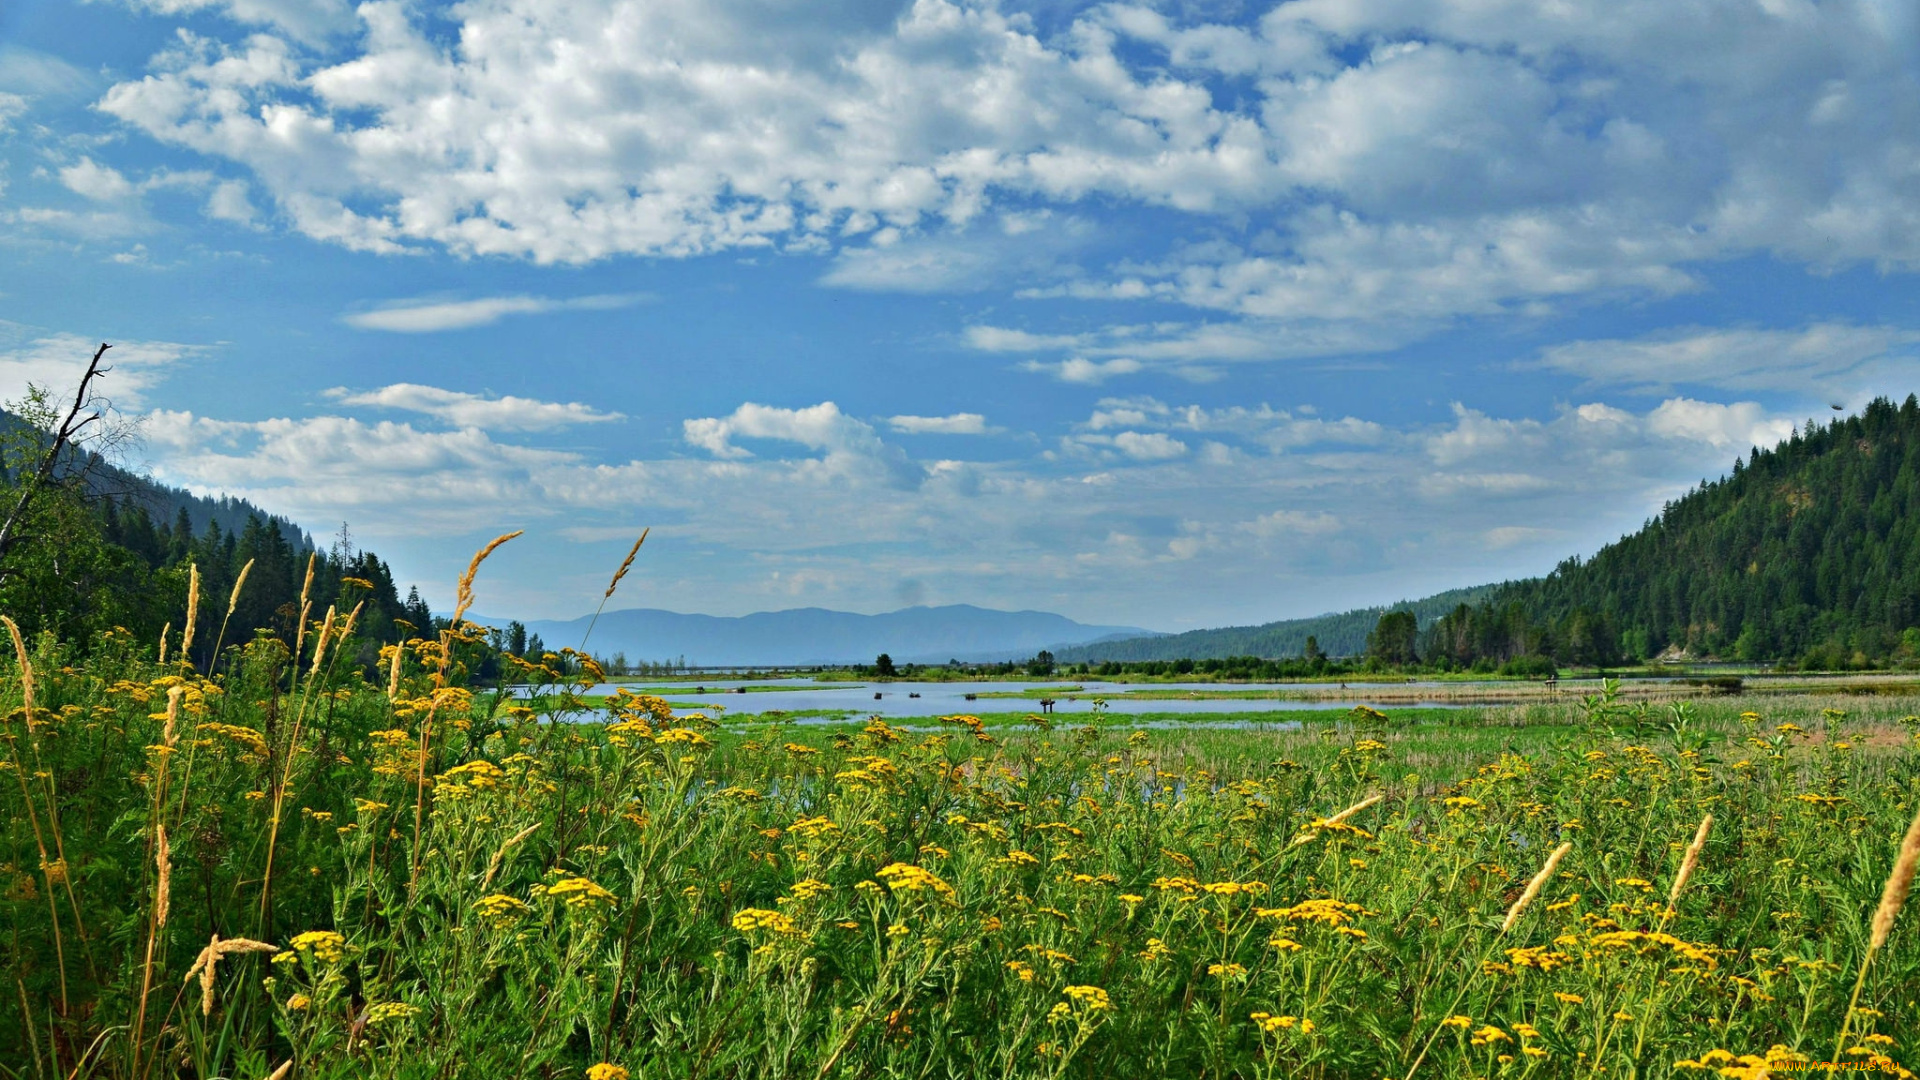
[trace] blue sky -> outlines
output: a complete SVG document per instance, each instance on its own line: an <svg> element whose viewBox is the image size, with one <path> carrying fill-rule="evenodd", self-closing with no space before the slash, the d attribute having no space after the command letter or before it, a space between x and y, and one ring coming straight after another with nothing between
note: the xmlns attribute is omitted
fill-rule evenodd
<svg viewBox="0 0 1920 1080"><path fill-rule="evenodd" d="M1635 527L1670 498L1808 418L1915 388L1920 365L1920 24L1908 3L1727 0L1542 5L1524 0L1301 0L1287 4L500 0L444 5L328 0L16 0L0 7L0 396L71 380L92 341L116 342L111 392L143 432L132 463L196 491L238 493L327 535L341 523L441 603L474 545L509 527L528 531L488 564L482 608L542 618L588 611L639 527L655 529L621 603L728 614L808 604L863 611L959 601L1167 629L1266 621L1542 571Z"/></svg>

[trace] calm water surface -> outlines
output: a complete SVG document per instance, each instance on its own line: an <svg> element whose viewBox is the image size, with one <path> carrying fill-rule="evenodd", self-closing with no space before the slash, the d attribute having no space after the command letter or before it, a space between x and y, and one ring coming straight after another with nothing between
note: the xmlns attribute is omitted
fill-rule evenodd
<svg viewBox="0 0 1920 1080"><path fill-rule="evenodd" d="M1039 701L981 696L969 701L966 695L1045 690L1054 701L1053 715L1086 717L1095 712L1095 699L1105 702L1103 711L1109 715L1166 714L1220 714L1348 708L1365 703L1385 711L1418 707L1461 707L1445 701L1379 704L1365 698L1366 687L1355 687L1353 698L1336 701L1305 701L1262 699L1142 699L1131 696L1131 690L1169 691L1192 690L1279 691L1328 688L1326 684L1278 683L1254 684L1122 684L1087 681L1072 691L1055 682L819 682L807 677L790 679L741 681L725 680L674 686L628 684L637 691L658 693L684 711L704 710L715 716L737 713L795 712L805 710L842 710L862 716L877 715L886 718L928 718L951 715L1042 711ZM615 693L623 684L602 684L586 692L597 695ZM780 687L738 693L738 687Z"/></svg>

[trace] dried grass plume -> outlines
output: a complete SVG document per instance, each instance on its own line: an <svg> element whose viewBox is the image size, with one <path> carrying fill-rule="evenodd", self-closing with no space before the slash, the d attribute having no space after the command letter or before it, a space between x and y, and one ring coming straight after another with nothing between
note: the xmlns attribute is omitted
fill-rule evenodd
<svg viewBox="0 0 1920 1080"><path fill-rule="evenodd" d="M255 560L249 559L240 572L231 591L227 616L230 617L236 609L238 598L254 564Z"/></svg>
<svg viewBox="0 0 1920 1080"><path fill-rule="evenodd" d="M1553 851L1541 869L1529 882L1522 894L1510 908L1501 927L1500 933L1504 934L1514 925L1527 907L1539 894L1544 886L1553 875L1559 863L1570 851L1573 845L1569 842L1564 842Z"/></svg>
<svg viewBox="0 0 1920 1080"><path fill-rule="evenodd" d="M170 912L171 853L165 825L157 825L155 858L158 876L155 900L155 927L160 928L166 925Z"/></svg>
<svg viewBox="0 0 1920 1080"><path fill-rule="evenodd" d="M1884 886L1882 897L1872 919L1869 952L1878 950L1885 942L1910 892L1917 868L1920 868L1920 813L1916 815L1905 834L1891 873Z"/></svg>
<svg viewBox="0 0 1920 1080"><path fill-rule="evenodd" d="M1667 906L1673 908L1698 864L1699 858L1703 850L1713 823L1713 818L1710 813L1704 816L1689 847L1685 851L1682 862L1671 890Z"/></svg>
<svg viewBox="0 0 1920 1080"><path fill-rule="evenodd" d="M523 534L524 530L517 530L497 537L482 548L475 554L466 570L460 577L457 584L456 610L451 623L457 625L472 606L474 598L472 588L473 582L482 563L501 545Z"/></svg>
<svg viewBox="0 0 1920 1080"><path fill-rule="evenodd" d="M31 724L34 701L34 680L32 668L22 636L16 623L9 617L0 614L0 623L4 623L14 647L19 668L23 692L23 702L27 721Z"/></svg>
<svg viewBox="0 0 1920 1080"><path fill-rule="evenodd" d="M603 600L611 598L620 582L630 569L650 530L648 526L640 535L612 578L603 596Z"/></svg>
<svg viewBox="0 0 1920 1080"><path fill-rule="evenodd" d="M210 1015L214 1000L214 981L218 962L226 955L277 951L277 947L265 942L241 938L223 940L216 932L207 947L203 948L183 979L183 983L190 982L198 975L201 983L203 1015Z"/></svg>
<svg viewBox="0 0 1920 1080"><path fill-rule="evenodd" d="M200 578L196 564L190 564L189 592L186 618L181 651L182 660L189 657L196 624L200 589Z"/></svg>

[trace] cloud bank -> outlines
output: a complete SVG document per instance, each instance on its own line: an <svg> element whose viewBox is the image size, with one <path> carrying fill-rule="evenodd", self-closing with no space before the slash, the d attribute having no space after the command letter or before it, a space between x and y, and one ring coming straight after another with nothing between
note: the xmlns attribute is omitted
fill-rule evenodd
<svg viewBox="0 0 1920 1080"><path fill-rule="evenodd" d="M1458 404L1444 422L1393 426L1357 416L1324 417L1268 405L1210 408L1142 396L1103 399L1071 432L1034 451L1030 439L986 438L968 459L918 458L828 401L797 409L745 403L725 415L685 419L680 452L630 459L531 445L510 435L546 426L525 420L530 413L570 424L569 405L513 406L464 392L406 385L334 398L347 409L405 407L457 426L447 431L345 414L235 422L161 409L147 415L148 442L161 477L201 490L227 490L300 518L347 517L369 535L443 537L497 530L505 507L515 524L591 538L626 533L642 511L675 568L651 602L696 606L740 591L886 605L892 581L934 582L940 596L1022 608L1068 596L1083 610L1162 610L1171 626L1223 610L1270 618L1279 611L1354 603L1370 582L1428 581L1436 588L1510 576L1520 559L1546 568L1574 547L1610 539L1750 445L1767 445L1791 432L1793 422L1750 402L1723 404L1676 396L1641 410L1592 401L1541 417L1501 417ZM967 415L933 418L948 428L973 429L976 418Z"/></svg>
<svg viewBox="0 0 1920 1080"><path fill-rule="evenodd" d="M1400 0L1386 5L1304 0L1236 21L1115 2L1047 18L964 0L801 8L761 1L494 0L447 9L445 33L408 5L381 0L354 9L319 0L144 0L158 11L214 9L260 30L219 39L186 34L143 76L110 87L99 108L154 138L245 169L288 227L322 241L377 253L427 249L555 263L761 249L837 255L830 279L866 288L949 289L1025 274L1036 295L1151 300L1331 334L1323 348L1355 347L1342 326L1519 312L1574 296L1670 295L1697 288L1700 263L1759 254L1815 268L1920 266L1920 104L1914 8L1877 2L1542 5L1524 0ZM1153 255L1086 265L1074 255L1099 207L1150 215L1167 242ZM364 324L408 330L407 317L368 313ZM298 44L329 26L338 45L316 50ZM75 174L75 184L110 194L110 177ZM474 317L523 300L475 301Z"/></svg>

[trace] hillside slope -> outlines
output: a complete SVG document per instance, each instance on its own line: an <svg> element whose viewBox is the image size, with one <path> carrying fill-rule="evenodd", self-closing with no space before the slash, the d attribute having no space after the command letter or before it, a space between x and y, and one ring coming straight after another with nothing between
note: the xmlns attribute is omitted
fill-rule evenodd
<svg viewBox="0 0 1920 1080"><path fill-rule="evenodd" d="M294 642L303 592L311 602L309 624L333 606L341 615L360 606L359 630L366 664L378 655L374 645L400 637L399 619L429 631L432 614L413 591L403 599L385 562L372 552L356 549L344 532L324 551L298 525L241 499L202 497L132 473L84 450L70 450L38 492L23 520L26 542L13 549L0 577L0 605L29 635L48 631L84 650L108 631L130 630L139 642L155 642L165 628L173 656L182 648L189 579L196 571L200 584L199 618L186 647L200 664L209 664L216 645L248 641L262 627ZM48 445L45 433L12 413L0 409L0 503L14 505L20 477L38 467ZM235 595L234 587L244 569L247 585Z"/></svg>
<svg viewBox="0 0 1920 1080"><path fill-rule="evenodd" d="M1169 635L1101 641L1056 651L1060 662L1134 661L1188 659L1221 659L1232 656L1287 657L1302 655L1308 638L1313 636L1320 651L1335 657L1357 655L1366 651L1368 636L1382 615L1394 610L1412 610L1422 628L1462 604L1475 604L1492 595L1500 587L1488 585L1451 590L1418 600L1251 626L1198 630Z"/></svg>
<svg viewBox="0 0 1920 1080"><path fill-rule="evenodd" d="M1920 659L1920 399L1910 395L1902 405L1878 398L1859 415L1806 425L1777 446L1734 461L1730 474L1689 491L1636 531L1584 559L1571 557L1545 577L1457 590L1402 604L1256 626L1196 631L1153 639L1104 642L1061 652L1062 661L1202 659L1241 655L1275 658L1300 655L1310 633L1330 656L1354 656L1369 652L1368 635L1387 611L1414 611L1420 632L1382 662L1484 670L1526 658L1604 665L1671 654L1759 661L1782 660L1828 669Z"/></svg>

